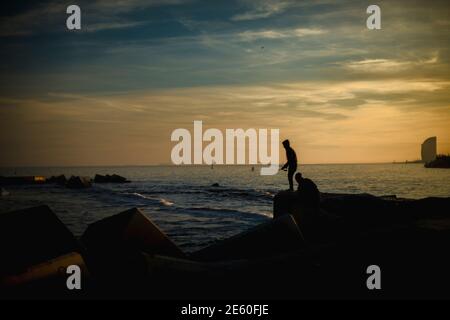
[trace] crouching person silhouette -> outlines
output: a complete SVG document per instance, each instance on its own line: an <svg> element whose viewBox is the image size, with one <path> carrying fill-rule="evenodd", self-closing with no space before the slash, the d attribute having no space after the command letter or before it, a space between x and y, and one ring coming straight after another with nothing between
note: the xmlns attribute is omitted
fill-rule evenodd
<svg viewBox="0 0 450 320"><path fill-rule="evenodd" d="M298 184L298 190L297 190L301 206L308 210L312 214L318 214L320 210L320 193L318 189L316 184L311 180L307 178L304 178L300 172L295 175L295 179Z"/></svg>
<svg viewBox="0 0 450 320"><path fill-rule="evenodd" d="M273 208L274 218L286 214L292 214L299 224L302 220L302 224L307 221L310 222L314 221L320 214L321 210L320 205L320 193L315 183L306 177L305 179L299 171L294 177L298 184L298 188L296 192L282 191L277 194L274 199L274 206Z"/></svg>

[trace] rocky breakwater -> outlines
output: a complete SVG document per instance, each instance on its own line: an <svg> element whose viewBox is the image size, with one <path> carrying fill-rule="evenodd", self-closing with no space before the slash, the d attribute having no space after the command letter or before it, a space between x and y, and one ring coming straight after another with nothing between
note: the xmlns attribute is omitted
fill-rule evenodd
<svg viewBox="0 0 450 320"><path fill-rule="evenodd" d="M0 271L0 283L11 297L11 292L21 297L32 292L42 298L43 293L56 296L65 295L92 298L116 297L167 298L224 298L228 299L247 298L259 299L284 298L450 298L450 284L448 250L450 243L450 198L431 198L416 200L401 199L394 196L378 197L366 194L321 194L320 208L316 210L305 209L295 192L282 191L274 199L274 219L193 253L184 252L140 210L133 209L96 222L89 226L80 239L75 239L48 207L41 207L0 215L1 246L5 263ZM66 285L67 273L61 272L69 264L79 264L83 275L83 291L68 291ZM366 285L368 266L377 265L381 271L381 290L369 290Z"/></svg>
<svg viewBox="0 0 450 320"><path fill-rule="evenodd" d="M0 177L0 186L14 186L29 185L50 184L54 184L66 187L72 189L80 189L92 187L93 183L130 183L130 181L124 177L116 174L108 175L110 174L104 175L96 174L94 178L79 176L71 176L68 180L65 175L52 176L48 178L41 176L20 176L4 177Z"/></svg>

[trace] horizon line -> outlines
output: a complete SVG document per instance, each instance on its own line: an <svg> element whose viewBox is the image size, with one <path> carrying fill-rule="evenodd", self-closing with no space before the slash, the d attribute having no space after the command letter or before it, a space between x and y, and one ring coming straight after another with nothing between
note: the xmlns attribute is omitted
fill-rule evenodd
<svg viewBox="0 0 450 320"><path fill-rule="evenodd" d="M162 163L158 164L126 164L104 165L94 165L96 164L88 165L23 165L15 166L5 165L7 166L0 165L0 168L77 168L86 167L84 168L93 167L148 167L166 166L169 167L202 167L200 166L210 167L212 164L195 164L177 165L169 163ZM318 163L299 163L298 166L307 165L364 165L387 164L411 164L416 163L421 160L406 160L402 161L378 162L340 162ZM214 166L269 166L266 164L214 164ZM278 163L279 166L281 166L285 163Z"/></svg>

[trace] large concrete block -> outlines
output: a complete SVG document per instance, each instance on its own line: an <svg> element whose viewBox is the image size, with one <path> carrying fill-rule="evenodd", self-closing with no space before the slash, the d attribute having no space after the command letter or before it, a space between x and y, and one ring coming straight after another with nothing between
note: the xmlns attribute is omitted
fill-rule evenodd
<svg viewBox="0 0 450 320"><path fill-rule="evenodd" d="M183 258L184 254L157 226L138 209L132 209L96 222L90 225L82 236L81 241L87 249L87 265L94 276L108 287L112 278L117 286L127 286L139 283L149 275L149 268L147 256L161 255L170 257Z"/></svg>
<svg viewBox="0 0 450 320"><path fill-rule="evenodd" d="M294 219L291 215L284 215L273 220L255 227L247 231L217 243L193 253L189 256L194 260L205 261L232 260L235 259L262 258L276 255L301 249L304 245L304 240L301 232Z"/></svg>
<svg viewBox="0 0 450 320"><path fill-rule="evenodd" d="M19 273L7 275L0 278L0 287L10 288L17 287L33 287L39 289L51 289L54 291L66 291L67 287L66 283L68 276L67 271L68 267L74 265L80 268L81 276L83 280L82 283L89 277L89 273L83 258L80 253L72 252L29 267L25 270Z"/></svg>
<svg viewBox="0 0 450 320"><path fill-rule="evenodd" d="M96 222L90 225L82 236L81 241L87 248L89 252L99 251L103 252L128 249L133 250L137 250L149 254L156 254L177 257L184 257L184 253L144 214L140 210L135 208L104 219Z"/></svg>
<svg viewBox="0 0 450 320"><path fill-rule="evenodd" d="M82 252L78 242L73 235L51 210L46 205L33 208L0 214L0 254L1 258L0 269L0 278L27 273L32 266L35 266L69 253L74 252Z"/></svg>

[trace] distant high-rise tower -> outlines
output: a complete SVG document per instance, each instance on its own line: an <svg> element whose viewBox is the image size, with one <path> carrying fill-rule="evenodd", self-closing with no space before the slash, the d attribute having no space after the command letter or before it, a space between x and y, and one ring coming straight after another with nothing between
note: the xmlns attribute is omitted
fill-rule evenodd
<svg viewBox="0 0 450 320"><path fill-rule="evenodd" d="M421 153L422 161L426 163L430 162L436 159L437 149L437 138L435 137L430 137L423 142L421 148Z"/></svg>

